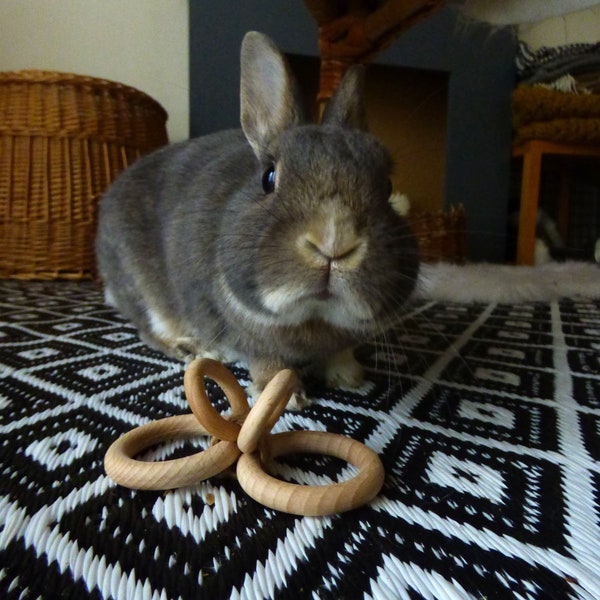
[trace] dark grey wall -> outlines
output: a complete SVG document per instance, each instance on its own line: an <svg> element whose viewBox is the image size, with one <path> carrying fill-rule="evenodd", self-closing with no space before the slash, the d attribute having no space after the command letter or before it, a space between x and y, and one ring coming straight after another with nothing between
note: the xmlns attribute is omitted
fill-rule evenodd
<svg viewBox="0 0 600 600"><path fill-rule="evenodd" d="M463 203L466 209L469 233L469 252L472 260L504 260L509 180L511 132L510 95L514 82L515 37L511 29L492 29L482 24L464 24L451 9L444 10L405 33L397 42L378 58L377 63L449 71L445 207ZM254 29L269 34L285 52L313 56L318 56L318 34L316 25L300 0L248 0L241 2L211 2L207 0L190 0L190 41L191 135L195 136L225 128L239 126L239 48L244 32Z"/></svg>
<svg viewBox="0 0 600 600"><path fill-rule="evenodd" d="M216 2L209 0L190 0L190 132L192 137L226 128L239 126L239 52L242 39L245 33L250 30L262 31L271 37L284 52L314 56L318 55L318 33L316 25L300 0L242 0L231 2Z"/></svg>

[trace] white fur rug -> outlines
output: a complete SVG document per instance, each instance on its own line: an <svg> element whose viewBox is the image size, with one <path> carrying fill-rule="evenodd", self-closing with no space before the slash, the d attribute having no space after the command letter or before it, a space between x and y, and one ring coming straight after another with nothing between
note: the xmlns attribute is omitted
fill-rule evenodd
<svg viewBox="0 0 600 600"><path fill-rule="evenodd" d="M600 298L600 267L591 263L574 262L552 263L534 267L481 264L456 265L448 264L425 264L421 268L416 295L419 299L456 302L487 302L510 303L541 301L553 301L563 298Z"/></svg>

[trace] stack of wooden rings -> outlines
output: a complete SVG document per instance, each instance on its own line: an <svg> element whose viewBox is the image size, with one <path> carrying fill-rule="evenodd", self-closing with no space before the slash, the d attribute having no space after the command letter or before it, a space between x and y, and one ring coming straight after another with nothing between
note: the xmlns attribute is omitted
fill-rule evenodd
<svg viewBox="0 0 600 600"><path fill-rule="evenodd" d="M265 388L251 410L245 392L233 375L223 364L210 359L195 359L187 369L184 378L185 393L193 414L174 416L146 424L128 432L111 445L105 456L105 471L118 484L134 489L161 490L191 485L220 473L237 461L236 474L241 486L250 497L273 509L298 515L319 516L348 511L369 502L379 493L384 481L383 465L375 452L359 442L341 435L314 431L296 431L274 434L270 433L298 384L297 376L290 370L280 371ZM357 467L359 473L349 480L322 486L299 485L276 479L265 471L265 465L271 458L292 453L322 454L337 457ZM187 457L159 462L140 461L133 458L142 451L165 441L201 434L212 435L214 443L207 449ZM211 404L204 387L204 376L213 379L224 390L232 409L231 417L224 419Z"/></svg>

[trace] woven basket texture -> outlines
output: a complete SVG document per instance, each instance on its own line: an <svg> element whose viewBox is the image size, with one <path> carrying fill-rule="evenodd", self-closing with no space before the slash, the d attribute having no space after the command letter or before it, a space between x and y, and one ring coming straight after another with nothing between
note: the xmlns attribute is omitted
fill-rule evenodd
<svg viewBox="0 0 600 600"><path fill-rule="evenodd" d="M118 174L140 156L167 143L166 121L167 114L160 104L141 91L115 82L80 75L43 71L0 72L0 277L26 279L70 279L93 278L95 270L94 245L97 206L102 193Z"/></svg>
<svg viewBox="0 0 600 600"><path fill-rule="evenodd" d="M417 240L420 257L423 262L440 262L463 263L467 260L466 237L466 221L464 205L453 206L447 211L434 211L409 214L407 220L410 227Z"/></svg>

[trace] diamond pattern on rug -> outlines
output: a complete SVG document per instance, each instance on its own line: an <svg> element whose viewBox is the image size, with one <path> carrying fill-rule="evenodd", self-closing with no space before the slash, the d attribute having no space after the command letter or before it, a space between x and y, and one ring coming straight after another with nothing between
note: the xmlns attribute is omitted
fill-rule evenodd
<svg viewBox="0 0 600 600"><path fill-rule="evenodd" d="M138 424L189 411L182 391L183 365L144 346L130 324L103 303L101 291L90 283L0 281L0 596L9 599L72 597L78 599L186 598L445 598L449 597L600 598L600 374L600 302L568 300L552 304L499 305L422 303L411 306L395 330L356 351L367 372L367 382L358 390L311 388L315 401L298 413L285 412L275 430L312 429L343 433L365 443L379 453L387 472L383 490L372 503L348 513L321 518L299 517L267 509L247 496L232 476L219 476L176 491L144 492L117 487L103 472L103 455L113 440ZM337 481L349 473L343 461L303 455L279 459L275 469L280 477L302 481ZM174 458L205 448L209 439L169 442L144 454L145 459ZM229 408L221 389L208 381L207 392L220 412ZM248 374L241 365L231 365L237 378L247 385Z"/></svg>

